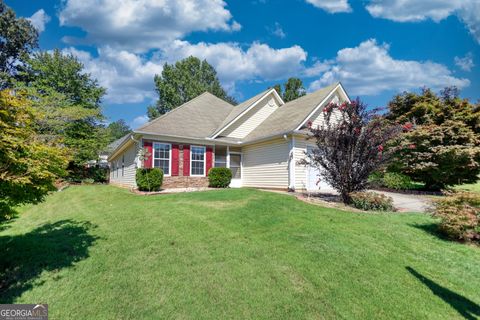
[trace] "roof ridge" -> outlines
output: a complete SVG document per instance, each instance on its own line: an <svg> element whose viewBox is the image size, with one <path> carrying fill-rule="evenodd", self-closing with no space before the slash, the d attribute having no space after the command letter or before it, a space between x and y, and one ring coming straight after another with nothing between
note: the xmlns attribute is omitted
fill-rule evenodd
<svg viewBox="0 0 480 320"><path fill-rule="evenodd" d="M312 92L308 93L307 94L290 101L286 102L283 106L287 105L293 102L298 102L299 100L303 100L308 97L312 97L310 96L312 95L319 92L319 91L324 90L330 87L332 87L332 89L330 91L337 87L340 83L339 81L324 87L318 89Z"/></svg>
<svg viewBox="0 0 480 320"><path fill-rule="evenodd" d="M175 108L160 116L133 130L133 131L137 131L143 129L165 117L182 108L188 105L192 102L205 95L208 94L227 103L233 107L230 103L218 97L206 90L201 94L195 97Z"/></svg>

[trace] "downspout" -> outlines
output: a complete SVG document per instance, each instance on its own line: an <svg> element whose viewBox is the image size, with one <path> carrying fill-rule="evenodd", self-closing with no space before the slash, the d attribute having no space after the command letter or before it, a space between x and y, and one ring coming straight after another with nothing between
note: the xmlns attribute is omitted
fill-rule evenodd
<svg viewBox="0 0 480 320"><path fill-rule="evenodd" d="M295 139L293 135L291 135L291 138L289 142L289 152L288 169L288 173L289 181L288 190L292 192L296 191L295 190L295 160L294 153L295 143ZM286 135L284 135L284 139L288 139Z"/></svg>

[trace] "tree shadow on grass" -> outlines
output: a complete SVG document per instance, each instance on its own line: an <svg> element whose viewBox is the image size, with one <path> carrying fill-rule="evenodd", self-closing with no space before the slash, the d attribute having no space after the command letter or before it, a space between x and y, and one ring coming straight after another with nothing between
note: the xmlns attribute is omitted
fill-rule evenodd
<svg viewBox="0 0 480 320"><path fill-rule="evenodd" d="M0 303L11 303L24 292L39 284L37 279L43 271L53 271L72 266L75 262L88 258L88 249L97 239L87 231L95 226L87 222L80 223L72 220L62 220L57 222L41 226L26 234L0 237Z"/></svg>
<svg viewBox="0 0 480 320"><path fill-rule="evenodd" d="M426 277L419 273L414 269L410 267L406 267L407 271L408 271L431 290L433 294L439 297L453 308L457 310L465 319L477 319L480 315L480 306L474 302L463 296L454 292L447 288L443 287L432 280Z"/></svg>
<svg viewBox="0 0 480 320"><path fill-rule="evenodd" d="M413 227L424 231L442 240L449 241L451 241L447 236L440 232L439 228L437 223L428 223L426 224L411 224L409 225Z"/></svg>

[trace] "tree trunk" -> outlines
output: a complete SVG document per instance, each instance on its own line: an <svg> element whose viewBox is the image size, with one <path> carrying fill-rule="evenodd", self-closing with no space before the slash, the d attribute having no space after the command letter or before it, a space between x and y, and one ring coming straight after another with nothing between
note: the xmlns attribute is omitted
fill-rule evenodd
<svg viewBox="0 0 480 320"><path fill-rule="evenodd" d="M344 204L349 204L351 203L351 199L350 194L348 191L342 191L341 193L341 197Z"/></svg>

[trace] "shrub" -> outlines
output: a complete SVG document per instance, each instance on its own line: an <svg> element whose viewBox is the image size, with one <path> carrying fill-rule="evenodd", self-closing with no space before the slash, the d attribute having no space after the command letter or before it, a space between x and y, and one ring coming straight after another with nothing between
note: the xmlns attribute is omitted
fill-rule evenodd
<svg viewBox="0 0 480 320"><path fill-rule="evenodd" d="M219 167L215 168L211 168L208 173L209 185L210 187L217 188L227 188L229 185L231 181L232 177L232 173L230 169L228 168L224 168Z"/></svg>
<svg viewBox="0 0 480 320"><path fill-rule="evenodd" d="M383 179L383 183L387 188L399 190L408 190L416 188L411 178L401 173L393 172L388 172L384 175Z"/></svg>
<svg viewBox="0 0 480 320"><path fill-rule="evenodd" d="M384 186L383 179L384 173L380 171L373 171L368 178L368 183L369 187L376 188L382 187Z"/></svg>
<svg viewBox="0 0 480 320"><path fill-rule="evenodd" d="M78 166L72 163L71 163L68 170L69 170L68 180L74 182L81 182L87 179L93 179L95 183L104 183L108 181L109 173L109 169L104 167L96 166L90 167Z"/></svg>
<svg viewBox="0 0 480 320"><path fill-rule="evenodd" d="M82 180L82 184L93 184L95 183L94 179L90 178L87 178Z"/></svg>
<svg viewBox="0 0 480 320"><path fill-rule="evenodd" d="M373 192L355 192L350 194L351 200L351 205L356 208L363 210L390 211L394 211L395 209L393 205L393 199L387 196Z"/></svg>
<svg viewBox="0 0 480 320"><path fill-rule="evenodd" d="M144 191L159 191L161 186L163 182L163 175L164 175L162 170L158 168L139 168L136 172L136 183L139 190Z"/></svg>
<svg viewBox="0 0 480 320"><path fill-rule="evenodd" d="M480 241L480 195L475 193L462 192L460 193L452 194L444 199L436 201L433 216L441 219L439 226L439 230L449 238L454 240L469 241Z"/></svg>

